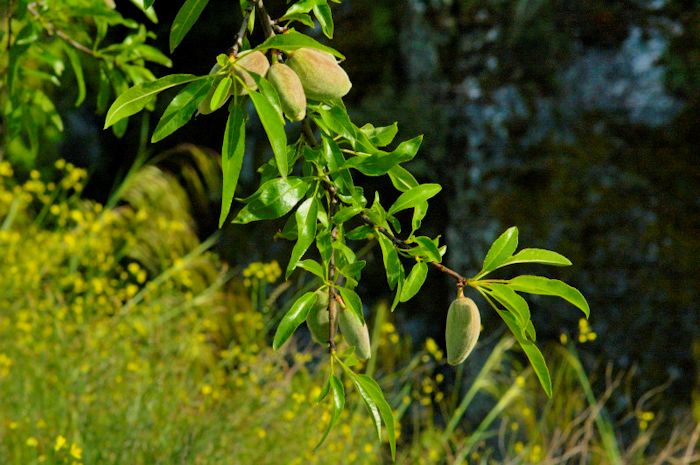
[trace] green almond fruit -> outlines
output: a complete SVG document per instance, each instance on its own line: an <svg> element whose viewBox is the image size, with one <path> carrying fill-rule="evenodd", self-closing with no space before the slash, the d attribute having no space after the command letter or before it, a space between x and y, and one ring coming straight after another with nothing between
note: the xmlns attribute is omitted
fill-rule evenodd
<svg viewBox="0 0 700 465"><path fill-rule="evenodd" d="M307 315L306 322L308 328L314 341L320 344L327 344L329 337L329 317L328 310L329 298L327 289L320 289L315 292L316 300L313 306Z"/></svg>
<svg viewBox="0 0 700 465"><path fill-rule="evenodd" d="M270 66L267 76L267 79L275 88L279 96L283 112L292 121L300 121L306 116L306 96L301 82L297 74L287 65L280 63L276 63Z"/></svg>
<svg viewBox="0 0 700 465"><path fill-rule="evenodd" d="M445 335L447 356L448 363L452 365L457 365L463 362L475 347L481 330L481 323L480 314L477 306L473 300L460 295L457 299L452 302L448 310Z"/></svg>
<svg viewBox="0 0 700 465"><path fill-rule="evenodd" d="M257 85L250 73L254 73L262 76L266 75L270 67L267 57L261 51L255 51L236 57L231 57L230 59L233 65L233 73L245 82L245 87L240 84L240 82L236 82L236 91L237 95L247 95L246 87L256 91Z"/></svg>
<svg viewBox="0 0 700 465"><path fill-rule="evenodd" d="M311 48L300 48L288 54L287 64L298 75L303 87L307 98L315 100L325 100L343 97L348 93L352 86L347 74L338 64L333 55Z"/></svg>
<svg viewBox="0 0 700 465"><path fill-rule="evenodd" d="M370 338L367 324L362 322L351 310L341 310L338 316L338 320L341 332L347 343L355 348L355 353L359 359L369 359L371 356Z"/></svg>

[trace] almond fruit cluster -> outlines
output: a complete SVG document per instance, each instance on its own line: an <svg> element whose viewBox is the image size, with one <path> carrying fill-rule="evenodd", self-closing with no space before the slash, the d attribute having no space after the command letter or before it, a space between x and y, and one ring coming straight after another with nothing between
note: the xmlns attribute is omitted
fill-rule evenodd
<svg viewBox="0 0 700 465"><path fill-rule="evenodd" d="M311 48L300 48L287 53L285 62L274 62L271 66L264 52L254 51L229 57L229 62L226 66L228 73L217 63L210 71L210 75L222 75L213 84L208 94L198 106L199 113L208 114L220 108L232 94L243 95L258 88L253 74L265 77L277 92L284 115L291 121L301 121L306 115L307 99L322 101L343 97L348 93L352 85L345 71L341 68L333 55Z"/></svg>

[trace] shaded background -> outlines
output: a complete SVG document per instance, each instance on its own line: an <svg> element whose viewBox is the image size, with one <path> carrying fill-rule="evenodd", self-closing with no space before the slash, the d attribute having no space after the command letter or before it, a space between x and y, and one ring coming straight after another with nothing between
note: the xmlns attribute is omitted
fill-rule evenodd
<svg viewBox="0 0 700 465"><path fill-rule="evenodd" d="M692 351L699 327L700 215L700 7L694 1L592 1L348 0L333 6L337 34L333 45L349 57L344 64L354 86L345 100L357 124L398 122L402 139L425 133L425 142L417 159L408 166L421 181L440 182L444 187L423 224L429 234L443 234L448 244L447 262L467 275L477 270L489 244L506 226L519 226L522 245L555 249L575 262L571 269L547 271L581 289L592 306L591 326L600 337L586 348L591 360L613 360L617 368L639 367L640 393L673 378L666 402L688 404L698 369ZM138 129L134 123L123 140L101 131L102 118L91 113L89 103L69 115L61 155L93 171L88 195L104 200L117 177L128 168L138 148ZM230 47L241 16L231 1L212 0L197 25L174 54L174 72L207 73L217 55ZM440 276L432 276L422 293L396 313L401 327L419 340L429 335L440 338L453 287ZM219 251L234 264L277 258L285 264L288 245L271 239L279 223L228 227ZM151 149L154 154L186 141L219 151L226 116L217 114L195 121ZM561 332L573 332L580 314L552 299L536 299L533 317L541 340L558 339ZM255 120L238 195L247 195L257 186L253 162L270 156L265 137ZM370 259L361 294L367 304L388 296L379 255ZM158 47L167 51L167 31L180 3L159 1ZM218 193L212 193L210 209L199 212L200 236L207 237L215 228ZM366 178L369 187L395 197L389 184ZM483 320L488 331L496 331L502 324L489 311ZM284 1L267 1L272 17L284 12ZM142 19L124 2L117 6L125 13ZM591 371L605 368L591 363Z"/></svg>

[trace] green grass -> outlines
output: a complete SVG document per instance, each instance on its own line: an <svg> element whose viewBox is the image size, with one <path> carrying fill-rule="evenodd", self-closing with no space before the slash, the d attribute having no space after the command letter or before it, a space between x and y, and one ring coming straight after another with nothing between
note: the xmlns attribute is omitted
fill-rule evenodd
<svg viewBox="0 0 700 465"><path fill-rule="evenodd" d="M85 172L59 162L55 182L42 181L36 173L24 183L15 182L8 164L0 162L0 255L4 269L0 277L0 465L177 464L389 464L388 447L378 442L369 418L348 385L348 408L320 450L312 450L330 418L330 401L315 401L327 373L323 349L297 338L276 353L269 348L269 335L291 291L280 279L280 265L255 263L242 270L230 269L209 251L216 238L198 241L187 195L174 176L151 164L134 171L110 201L111 209L80 199ZM490 349L482 343L467 362L482 366L447 367L441 348L431 339L418 346L398 333L386 304L380 303L372 311L373 356L365 369L378 377L400 425L397 464L612 464L698 463L700 431L688 413L654 412L655 392L642 399L629 399L629 409L609 408L610 398L619 398L626 373L611 374L607 380L589 379L576 352L596 338L584 324L579 330L579 343L554 344L548 349L555 395L548 400L510 339L502 339Z"/></svg>

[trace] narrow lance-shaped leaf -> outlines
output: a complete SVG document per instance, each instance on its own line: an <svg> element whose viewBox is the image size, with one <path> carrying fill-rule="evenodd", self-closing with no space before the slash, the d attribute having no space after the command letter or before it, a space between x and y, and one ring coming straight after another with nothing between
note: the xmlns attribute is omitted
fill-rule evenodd
<svg viewBox="0 0 700 465"><path fill-rule="evenodd" d="M268 98L258 92L248 92L251 98L267 135L272 148L279 173L282 177L286 177L288 170L287 147L287 140L284 128L284 121L281 113L277 111Z"/></svg>
<svg viewBox="0 0 700 465"><path fill-rule="evenodd" d="M307 292L294 302L288 312L284 315L277 328L273 341L273 349L278 350L294 332L300 324L304 322L311 308L314 304L316 300L315 292Z"/></svg>
<svg viewBox="0 0 700 465"><path fill-rule="evenodd" d="M396 447L395 426L395 421L391 407L386 400L380 387L372 377L362 374L353 374L351 378L354 384L364 401L371 415L377 429L378 436L381 441L381 422L383 419L385 426L389 442L391 452L392 460L395 460Z"/></svg>
<svg viewBox="0 0 700 465"><path fill-rule="evenodd" d="M331 375L328 384L329 388L332 393L333 407L332 415L327 428L320 441L315 447L316 451L323 443L332 429L337 423L344 408L345 402L345 393L343 385L339 378L335 375Z"/></svg>
<svg viewBox="0 0 700 465"><path fill-rule="evenodd" d="M206 78L206 76L196 76L189 74L174 74L149 82L139 84L130 88L120 95L118 97L111 106L107 114L104 129L108 128L123 119L139 112L150 102L153 97L164 90L190 82Z"/></svg>
<svg viewBox="0 0 700 465"><path fill-rule="evenodd" d="M515 290L532 294L555 296L562 298L578 308L585 314L587 319L591 310L584 296L575 288L561 281L539 276L524 275L513 278L508 282L508 286Z"/></svg>
<svg viewBox="0 0 700 465"><path fill-rule="evenodd" d="M499 266L515 252L518 244L518 231L517 227L512 227L507 230L493 242L485 257L482 269L478 276L482 276Z"/></svg>
<svg viewBox="0 0 700 465"><path fill-rule="evenodd" d="M403 267L401 263L397 252L392 242L385 236L381 233L377 232L376 234L381 250L389 287L393 290L396 286L399 280L399 276L403 271Z"/></svg>
<svg viewBox="0 0 700 465"><path fill-rule="evenodd" d="M178 94L170 103L161 117L151 138L151 142L154 143L159 141L171 134L188 122L197 109L197 106L206 96L213 82L213 78L191 82L183 89Z"/></svg>
<svg viewBox="0 0 700 465"><path fill-rule="evenodd" d="M404 282L400 298L400 302L406 302L416 295L425 281L428 271L428 265L424 262L417 262L414 266Z"/></svg>
<svg viewBox="0 0 700 465"><path fill-rule="evenodd" d="M504 284L495 283L493 284L484 285L485 288L491 291L491 295L508 310L519 320L521 326L525 327L530 320L530 310L527 301L510 287Z"/></svg>
<svg viewBox="0 0 700 465"><path fill-rule="evenodd" d="M332 16L331 10L326 0L321 0L313 7L313 11L325 36L332 39L334 32L334 24Z"/></svg>
<svg viewBox="0 0 700 465"><path fill-rule="evenodd" d="M264 183L252 197L248 199L248 203L238 214L233 221L234 223L245 224L253 221L273 219L278 218L288 213L303 197L308 188L308 184L300 178L294 177L278 178L272 179Z"/></svg>
<svg viewBox="0 0 700 465"><path fill-rule="evenodd" d="M222 168L223 174L222 203L219 221L219 227L221 227L229 213L235 192L243 161L245 152L245 125L247 113L245 110L245 99L240 98L231 106L225 130L222 151Z"/></svg>
<svg viewBox="0 0 700 465"><path fill-rule="evenodd" d="M310 259L306 259L301 261L297 263L297 267L301 268L313 274L322 279L325 279L325 272L323 267L319 263L315 261Z"/></svg>
<svg viewBox="0 0 700 465"><path fill-rule="evenodd" d="M550 250L534 248L524 248L501 264L499 267L519 263L532 263L556 266L571 266L571 261L562 255Z"/></svg>
<svg viewBox="0 0 700 465"><path fill-rule="evenodd" d="M526 339L522 334L522 330L516 317L510 313L500 309L492 299L485 291L480 289L479 291L482 295L496 311L506 324L520 346L525 353L538 378L543 389L549 398L552 394L552 386L550 374L544 358L536 344L532 341Z"/></svg>
<svg viewBox="0 0 700 465"><path fill-rule="evenodd" d="M76 107L82 103L86 95L86 86L80 57L76 51L72 47L65 43L64 49L68 57L76 79L76 83L78 87L78 93L75 104Z"/></svg>
<svg viewBox="0 0 700 465"><path fill-rule="evenodd" d="M303 255L314 241L316 234L316 228L318 212L318 203L315 196L307 199L300 205L295 213L297 228L297 241L293 248L290 259L285 275L286 279L290 275Z"/></svg>
<svg viewBox="0 0 700 465"><path fill-rule="evenodd" d="M342 297L346 307L346 310L351 311L357 318L361 323L365 323L364 319L362 303L360 298L358 294L354 291L350 289L342 287L338 287L338 291L339 291Z"/></svg>
<svg viewBox="0 0 700 465"><path fill-rule="evenodd" d="M171 54L184 38L194 24L198 19L204 9L207 5L209 0L186 0L178 12L172 24L171 28L169 42L170 50Z"/></svg>
<svg viewBox="0 0 700 465"><path fill-rule="evenodd" d="M441 191L442 187L438 184L424 184L412 188L406 192L402 193L399 197L389 209L388 212L391 215L406 209L413 208L426 201L434 196Z"/></svg>

